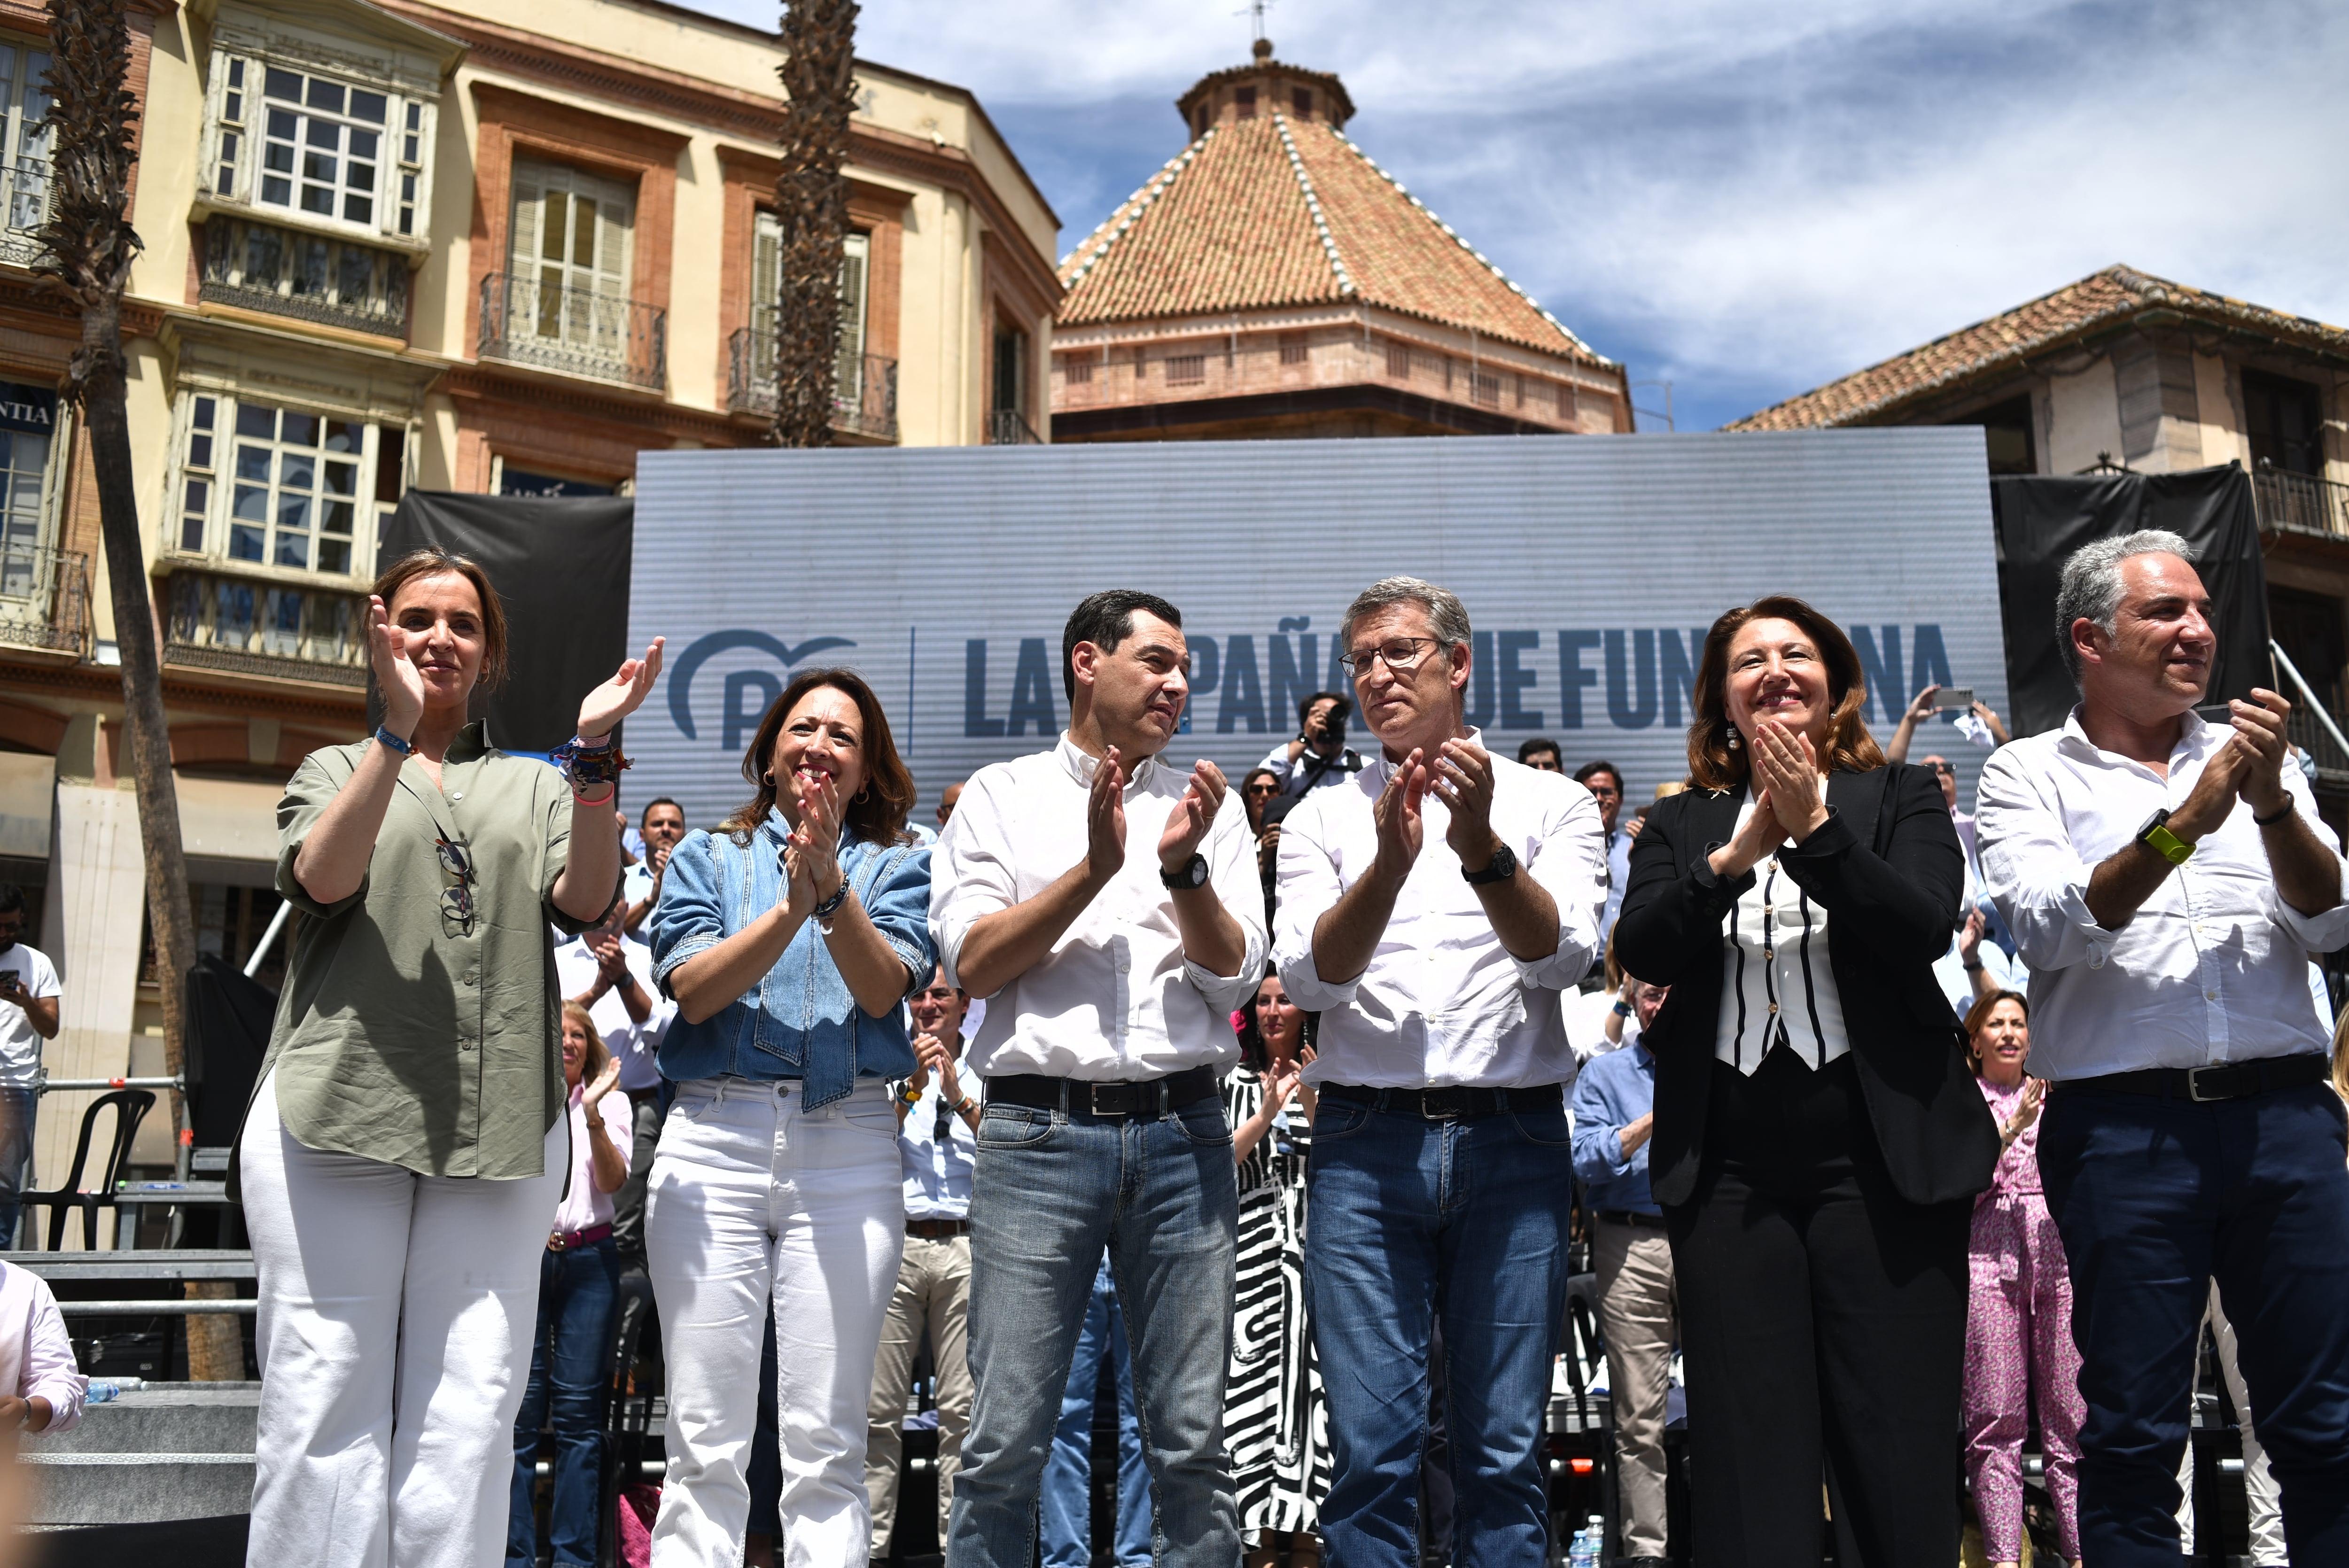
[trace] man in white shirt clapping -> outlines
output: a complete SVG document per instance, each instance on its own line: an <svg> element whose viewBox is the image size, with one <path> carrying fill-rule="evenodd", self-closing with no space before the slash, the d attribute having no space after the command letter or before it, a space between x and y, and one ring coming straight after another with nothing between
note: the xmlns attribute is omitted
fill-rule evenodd
<svg viewBox="0 0 2349 1568"><path fill-rule="evenodd" d="M1979 784L1977 824L1984 878L2031 973L2032 1075L2050 1082L2037 1151L2040 1171L2068 1261L2087 1416L2079 1466L2081 1557L2103 1568L2178 1561L2177 1474L2209 1279L2243 1331L2240 1361L2282 1498L2292 1561L2349 1563L2349 1175L2344 1166L2344 1108L2328 1083L2328 1031L2307 986L2307 959L2349 940L2344 861L2298 768L2286 766L2285 699L2264 689L2230 703L2228 725L2207 724L2192 710L2206 696L2217 647L2209 597L2180 537L2148 530L2085 546L2065 563L2058 591L2056 634L2083 698L2062 729L2013 743L1990 758Z"/></svg>
<svg viewBox="0 0 2349 1568"><path fill-rule="evenodd" d="M969 1214L973 1268L968 1349L977 1396L954 1500L947 1557L960 1568L1030 1568L1040 1477L1097 1267L1106 1245L1125 1315L1157 1511L1160 1568L1232 1568L1239 1554L1237 1506L1223 1443L1222 1415L1235 1285L1237 1182L1217 1078L1239 1055L1228 1015L1256 992L1265 965L1262 902L1245 813L1210 761L1182 770L1162 760L1187 702L1188 654L1176 608L1154 595L1122 589L1086 598L1063 630L1064 685L1071 701L1070 727L1054 749L983 769L969 779L934 854L931 923L947 980L989 1003L968 1053L969 1071L987 1081Z"/></svg>
<svg viewBox="0 0 2349 1568"><path fill-rule="evenodd" d="M1304 1279L1329 1406L1334 1474L1321 1516L1331 1559L1350 1568L1416 1568L1418 1473L1427 1434L1431 1327L1441 1314L1457 1560L1488 1568L1540 1568L1546 1551L1543 1416L1565 1296L1572 1161L1563 1090L1577 1071L1559 1003L1597 955L1606 878L1599 808L1583 785L1491 755L1464 717L1472 649L1468 617L1454 594L1415 578L1388 578L1358 595L1340 629L1347 670L1381 756L1344 787L1312 791L1288 817L1279 853L1278 968L1289 996L1320 1016L1315 1059L1304 1075L1319 1090Z"/></svg>

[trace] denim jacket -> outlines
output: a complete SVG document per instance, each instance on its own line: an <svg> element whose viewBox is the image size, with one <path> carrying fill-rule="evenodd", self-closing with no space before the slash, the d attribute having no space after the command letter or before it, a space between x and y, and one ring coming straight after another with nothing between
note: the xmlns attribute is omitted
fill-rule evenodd
<svg viewBox="0 0 2349 1568"><path fill-rule="evenodd" d="M857 1005L812 920L807 921L758 986L700 1024L677 1017L657 1053L661 1074L676 1082L724 1076L804 1079L804 1107L814 1109L850 1094L858 1076L906 1077L916 1068L901 1008L875 1019ZM724 832L692 831L671 851L660 901L650 919L655 978L667 995L671 973L687 960L745 928L781 902L785 892L779 858L790 829L776 810L744 846ZM839 861L868 916L920 985L927 982L937 962L927 927L931 851L919 843L883 846L843 837Z"/></svg>

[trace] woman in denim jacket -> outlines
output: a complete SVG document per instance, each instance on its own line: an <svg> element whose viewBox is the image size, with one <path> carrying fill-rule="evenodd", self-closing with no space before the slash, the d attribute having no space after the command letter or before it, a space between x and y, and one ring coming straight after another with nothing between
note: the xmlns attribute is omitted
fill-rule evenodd
<svg viewBox="0 0 2349 1568"><path fill-rule="evenodd" d="M656 977L680 1007L658 1056L663 1075L679 1085L647 1180L647 1243L668 1373L668 1470L651 1550L657 1568L698 1568L742 1562L762 1334L770 1294L780 1343L781 1508L792 1568L864 1568L870 1529L863 1474L866 1407L884 1313L899 1272L905 1223L895 1124L885 1080L911 1076L916 1066L899 1004L936 963L926 925L930 853L904 830L915 791L876 696L854 673L823 669L800 676L766 713L742 766L757 793L716 833L693 831L673 851L651 927Z"/></svg>

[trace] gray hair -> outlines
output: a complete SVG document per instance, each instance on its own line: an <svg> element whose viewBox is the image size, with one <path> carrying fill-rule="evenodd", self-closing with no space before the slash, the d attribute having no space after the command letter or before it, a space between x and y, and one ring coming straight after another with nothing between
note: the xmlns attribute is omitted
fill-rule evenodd
<svg viewBox="0 0 2349 1568"><path fill-rule="evenodd" d="M1414 603L1425 609L1433 634L1446 648L1471 643L1470 620L1457 595L1427 581L1409 576L1392 576L1380 580L1361 593L1345 612L1339 631L1340 651L1351 652L1351 629L1356 621L1398 604Z"/></svg>
<svg viewBox="0 0 2349 1568"><path fill-rule="evenodd" d="M2117 613L2124 591L2120 562L2128 557L2154 553L2171 553L2190 562L2194 558L2191 545L2178 533L2161 530L2143 530L2094 542L2074 552L2063 564L2055 605L2057 642L2064 664L2076 686L2081 678L2081 665L2070 630L2076 619L2086 618L2109 636L2116 635Z"/></svg>

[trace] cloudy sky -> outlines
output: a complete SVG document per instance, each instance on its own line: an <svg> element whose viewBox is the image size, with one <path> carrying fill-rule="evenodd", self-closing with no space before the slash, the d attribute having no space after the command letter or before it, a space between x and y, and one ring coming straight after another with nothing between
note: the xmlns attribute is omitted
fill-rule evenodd
<svg viewBox="0 0 2349 1568"><path fill-rule="evenodd" d="M1628 364L1635 382L1671 380L1680 429L1707 428L2117 263L2297 314L2349 324L2349 166L2337 105L2349 67L2349 6L2313 0L2134 0L2129 5L2017 0L1274 0L1266 26L1281 58L1342 75L1359 109L1349 134L1593 346ZM859 55L974 88L1060 214L1063 253L1183 144L1172 101L1201 74L1245 60L1250 35L1243 0L864 0ZM765 0L697 0L705 8L771 27L778 9ZM1637 402L1661 408L1661 389L1640 387Z"/></svg>

